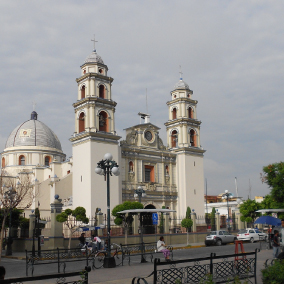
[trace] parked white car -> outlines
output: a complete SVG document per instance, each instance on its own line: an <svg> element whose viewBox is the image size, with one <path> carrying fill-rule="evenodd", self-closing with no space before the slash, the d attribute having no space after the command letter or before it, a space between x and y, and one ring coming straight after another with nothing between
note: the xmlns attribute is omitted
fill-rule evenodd
<svg viewBox="0 0 284 284"><path fill-rule="evenodd" d="M255 240L256 241L262 240L267 241L268 236L267 235L267 234L262 232L258 229L250 228L246 228L248 229L242 229L238 232L237 237L238 240L246 241L250 241L252 244Z"/></svg>

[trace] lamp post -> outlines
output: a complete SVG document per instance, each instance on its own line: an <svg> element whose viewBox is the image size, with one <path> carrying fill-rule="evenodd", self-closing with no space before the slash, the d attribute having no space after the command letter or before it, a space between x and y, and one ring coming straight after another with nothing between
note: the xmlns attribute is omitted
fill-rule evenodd
<svg viewBox="0 0 284 284"><path fill-rule="evenodd" d="M143 234L142 217L142 213L140 213L139 216L140 229L140 233L141 251L141 263L147 262L145 258L143 253L144 249L143 244ZM135 190L134 197L135 198L139 197L139 203L141 203L141 201L142 197L146 197L146 193L144 189L140 186L137 186L139 187Z"/></svg>
<svg viewBox="0 0 284 284"><path fill-rule="evenodd" d="M12 225L12 216L13 200L16 194L16 191L11 187L10 187L7 189L9 190L4 193L4 198L7 200L9 200L10 210L9 208L10 213L9 220L9 234L7 243L6 256L12 255L12 243L13 243L11 231Z"/></svg>
<svg viewBox="0 0 284 284"><path fill-rule="evenodd" d="M120 172L119 171L117 163L114 161L112 161L113 156L109 153L105 153L104 159L97 163L97 167L95 170L96 173L100 175L104 175L107 181L107 237L108 243L107 248L107 252L106 256L104 260L104 265L102 265L106 268L112 268L116 266L115 259L111 256L111 252L110 231L110 181L109 179L112 174L116 176L118 176Z"/></svg>
<svg viewBox="0 0 284 284"><path fill-rule="evenodd" d="M228 190L225 190L225 192L222 197L222 199L226 199L227 201L227 205L228 217L227 222L228 226L228 230L230 233L230 224L229 209L229 202L228 204L229 198L233 197L232 196L232 193L229 193Z"/></svg>

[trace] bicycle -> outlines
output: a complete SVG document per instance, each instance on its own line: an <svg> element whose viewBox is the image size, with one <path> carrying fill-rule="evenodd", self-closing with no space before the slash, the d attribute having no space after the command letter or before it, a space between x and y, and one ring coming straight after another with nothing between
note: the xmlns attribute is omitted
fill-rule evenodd
<svg viewBox="0 0 284 284"><path fill-rule="evenodd" d="M112 245L111 243L111 250L115 252L111 253L111 256L115 258L116 267L117 266L119 266L121 264L124 257L124 255L122 251L120 246L117 244L113 243ZM98 269L102 267L104 263L104 260L106 256L106 250L101 250L96 253L94 258L93 259L92 269Z"/></svg>

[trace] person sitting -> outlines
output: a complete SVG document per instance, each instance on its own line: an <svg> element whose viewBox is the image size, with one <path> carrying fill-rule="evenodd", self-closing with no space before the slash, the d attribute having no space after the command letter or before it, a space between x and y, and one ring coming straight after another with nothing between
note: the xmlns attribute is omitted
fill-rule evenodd
<svg viewBox="0 0 284 284"><path fill-rule="evenodd" d="M82 233L80 237L78 238L80 243L79 244L80 247L83 247L84 246L86 242L85 237L85 233Z"/></svg>
<svg viewBox="0 0 284 284"><path fill-rule="evenodd" d="M158 252L162 252L163 253L166 260L166 261L170 261L170 252L166 247L166 245L164 241L164 237L162 235L157 243L157 246Z"/></svg>

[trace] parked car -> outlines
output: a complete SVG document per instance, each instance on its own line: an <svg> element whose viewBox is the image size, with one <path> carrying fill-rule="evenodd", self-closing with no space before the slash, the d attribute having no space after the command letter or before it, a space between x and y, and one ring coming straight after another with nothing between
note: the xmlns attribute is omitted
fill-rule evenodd
<svg viewBox="0 0 284 284"><path fill-rule="evenodd" d="M215 231L212 231L206 235L205 244L206 246L213 245L217 245L219 246L223 244L230 243L234 242L237 238L235 236L224 230L219 230Z"/></svg>
<svg viewBox="0 0 284 284"><path fill-rule="evenodd" d="M252 244L255 240L256 241L262 240L267 241L268 237L268 236L266 233L262 232L258 229L251 228L247 228L245 229L241 229L237 235L237 239L239 240L246 241L250 241Z"/></svg>

